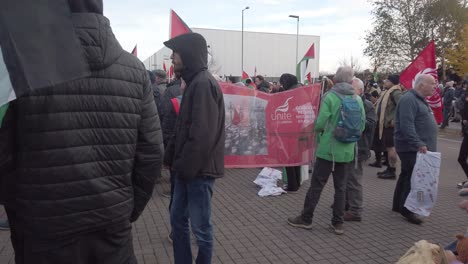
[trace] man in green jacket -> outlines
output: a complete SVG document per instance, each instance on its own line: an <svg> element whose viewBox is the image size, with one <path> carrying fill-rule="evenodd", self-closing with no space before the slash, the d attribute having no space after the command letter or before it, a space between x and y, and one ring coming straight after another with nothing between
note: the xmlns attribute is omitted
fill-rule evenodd
<svg viewBox="0 0 468 264"><path fill-rule="evenodd" d="M341 105L341 100L337 94L342 96L351 97L355 95L355 91L351 84L353 79L354 74L352 68L345 66L338 69L334 78L336 84L332 87L331 92L326 94L323 99L320 108L319 114L315 124L315 131L317 134L318 142L316 154L317 158L315 164L310 187L305 198L304 205L301 215L294 217L288 218L288 223L292 226L307 229L311 229L314 210L319 201L321 193L331 173L333 175L333 179L335 190L333 209L333 217L331 221L331 227L335 234L340 235L344 233L343 226L343 220L345 205L346 184L347 182L345 170L349 170L356 152L355 143L344 143L335 139L334 132L338 122ZM362 100L359 96L356 96L362 111L362 123L361 131L363 131L365 126L365 112Z"/></svg>

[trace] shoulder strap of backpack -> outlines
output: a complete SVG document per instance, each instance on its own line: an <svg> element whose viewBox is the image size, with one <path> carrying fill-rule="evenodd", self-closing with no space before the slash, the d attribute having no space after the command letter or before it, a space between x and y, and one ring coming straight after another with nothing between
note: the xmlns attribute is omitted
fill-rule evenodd
<svg viewBox="0 0 468 264"><path fill-rule="evenodd" d="M176 98L172 98L171 101L173 105L173 107L177 116L178 116L180 111L180 107L179 100Z"/></svg>
<svg viewBox="0 0 468 264"><path fill-rule="evenodd" d="M342 101L346 98L347 95L344 95L332 90L329 91L332 92L334 94ZM353 99L356 99L356 95L354 93L352 96Z"/></svg>

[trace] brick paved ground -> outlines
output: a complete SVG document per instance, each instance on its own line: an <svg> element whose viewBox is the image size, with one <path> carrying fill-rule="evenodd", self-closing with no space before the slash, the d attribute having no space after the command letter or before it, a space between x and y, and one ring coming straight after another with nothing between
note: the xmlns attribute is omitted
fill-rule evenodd
<svg viewBox="0 0 468 264"><path fill-rule="evenodd" d="M407 223L399 214L390 211L395 181L378 180L375 176L376 170L365 166L364 189L365 208L363 223L345 223L346 233L342 236L336 236L327 228L331 217L332 189L331 178L324 191L314 218L314 228L309 231L288 226L286 222L287 217L297 215L301 208L309 183L305 184L297 194L290 194L274 197L261 198L255 194L258 190L252 182L259 170L253 169L227 170L226 178L216 181L213 202L213 220L215 227L215 242L214 263L395 263L415 241L424 239L443 244L453 239L454 234L464 231L467 224L468 215L457 208L459 200L455 186L456 182L463 179L461 170L456 162L457 149L460 143L456 141L438 140L444 157L437 205L433 213L421 227ZM139 263L153 264L160 263L172 263L172 247L166 238L169 232L169 219L167 209L169 200L155 193L143 215L134 226L134 244ZM13 253L8 238L9 232L0 232L0 263L13 263ZM168 188L165 183L156 189L160 193L161 187Z"/></svg>

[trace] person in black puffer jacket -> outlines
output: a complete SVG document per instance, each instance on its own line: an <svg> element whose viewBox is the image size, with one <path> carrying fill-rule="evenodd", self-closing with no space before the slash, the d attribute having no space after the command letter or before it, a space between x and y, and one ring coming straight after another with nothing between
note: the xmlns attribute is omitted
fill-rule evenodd
<svg viewBox="0 0 468 264"><path fill-rule="evenodd" d="M224 176L225 109L222 92L218 83L207 69L207 46L206 41L199 33L187 33L168 40L164 44L174 52L171 57L175 72L180 72L182 78L186 83L180 108L173 135L168 144L163 164L171 168L171 175L174 179L174 191L171 209L171 222L173 233L173 243L175 263L192 263L192 255L190 247L189 221L196 238L199 250L196 263L211 263L213 248L213 226L211 220L211 202L214 180Z"/></svg>
<svg viewBox="0 0 468 264"><path fill-rule="evenodd" d="M136 263L132 244L131 223L137 220L151 197L156 178L160 176L163 156L163 144L159 120L148 75L142 63L136 58L122 49L112 32L107 18L103 16L103 0L70 0L71 18L91 71L89 77L35 90L13 102L7 113L3 129L11 129L14 133L0 132L0 141L14 141L13 147L9 147L11 161L8 173L1 172L4 182L8 182L10 192L6 194L7 212L12 228L12 240L15 251L16 263L70 263L74 264L105 263Z"/></svg>

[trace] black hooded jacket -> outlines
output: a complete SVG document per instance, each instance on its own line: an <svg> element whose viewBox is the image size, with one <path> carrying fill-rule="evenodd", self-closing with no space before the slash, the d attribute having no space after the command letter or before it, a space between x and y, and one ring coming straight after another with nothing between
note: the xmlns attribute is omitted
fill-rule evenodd
<svg viewBox="0 0 468 264"><path fill-rule="evenodd" d="M268 82L264 81L262 81L257 87L258 90L265 93L269 93L269 88L270 86Z"/></svg>
<svg viewBox="0 0 468 264"><path fill-rule="evenodd" d="M8 112L4 129L12 128L16 130L13 134L0 130L0 142L15 140L14 148L0 143L0 147L9 149L14 163L11 176L16 182L9 187L8 203L16 208L22 231L27 235L38 237L64 237L105 228L114 223L135 221L142 212L151 196L155 181L161 172L163 149L159 120L148 76L142 63L133 56L123 50L113 34L107 18L97 13L73 13L72 20L91 71L91 76L36 90L16 100ZM6 167L1 160L2 169Z"/></svg>
<svg viewBox="0 0 468 264"><path fill-rule="evenodd" d="M180 54L184 65L181 75L187 85L184 91L174 135L171 139L166 150L165 164L171 167L178 177L183 180L188 181L197 177L223 177L224 171L225 111L223 97L219 84L207 70L207 45L205 39L197 33L187 33L174 38L164 43L167 47Z"/></svg>
<svg viewBox="0 0 468 264"><path fill-rule="evenodd" d="M177 97L182 94L181 84L181 80L177 80L170 83L165 91L161 106L161 111L162 109L163 114L161 118L161 126L163 134L163 140L166 148L173 134L177 118L177 114L176 114L173 106L172 99Z"/></svg>

